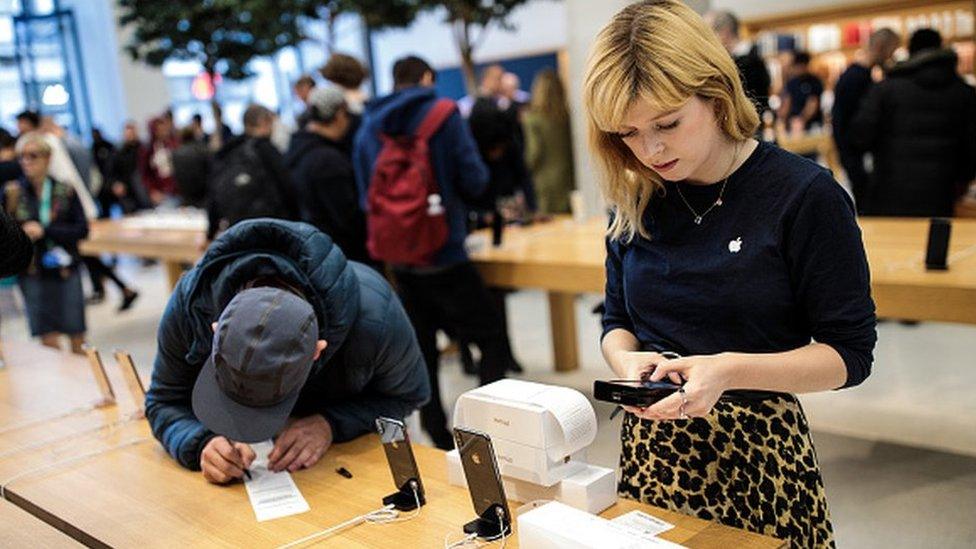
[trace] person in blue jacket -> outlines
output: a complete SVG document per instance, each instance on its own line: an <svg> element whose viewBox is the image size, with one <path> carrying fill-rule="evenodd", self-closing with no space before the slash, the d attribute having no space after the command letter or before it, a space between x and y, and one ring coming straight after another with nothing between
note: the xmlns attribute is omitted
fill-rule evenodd
<svg viewBox="0 0 976 549"><path fill-rule="evenodd" d="M434 255L432 264L423 266L392 265L399 292L417 335L418 342L426 360L432 400L420 410L422 425L436 446L442 449L452 449L453 441L438 391L439 354L436 343L436 332L440 329L461 341L475 343L481 351L480 382L484 384L501 379L512 360L501 312L465 251L464 243L468 230L468 210L488 189L489 172L482 160L467 124L455 109L429 139L430 163L442 201L449 230L447 241ZM413 55L397 60L393 67L394 93L368 102L362 123L354 141L353 163L361 201L365 209L374 168L383 145L381 136L412 136L438 100L434 87L435 73L427 62Z"/></svg>
<svg viewBox="0 0 976 549"><path fill-rule="evenodd" d="M263 218L241 222L219 236L196 266L181 278L166 308L158 330L158 351L146 400L146 415L156 438L183 467L201 471L209 482L226 483L240 477L256 456L247 443L275 438L268 469L293 471L315 465L333 442L347 441L372 430L377 416L403 418L428 401L430 394L424 363L408 318L389 284L376 271L347 259L329 237L308 224Z"/></svg>

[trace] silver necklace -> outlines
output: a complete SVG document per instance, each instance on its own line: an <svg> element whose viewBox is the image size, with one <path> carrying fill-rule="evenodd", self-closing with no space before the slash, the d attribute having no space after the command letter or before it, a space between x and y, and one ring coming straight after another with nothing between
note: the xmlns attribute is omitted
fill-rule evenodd
<svg viewBox="0 0 976 549"><path fill-rule="evenodd" d="M680 197L686 206L693 215L695 224L700 225L704 217L715 208L722 205L725 189L729 178L738 155L740 145L736 144L734 155L729 167L728 172L721 185L719 195L713 204L700 214L694 209L683 194L681 190L680 184L676 183L675 187Z"/></svg>

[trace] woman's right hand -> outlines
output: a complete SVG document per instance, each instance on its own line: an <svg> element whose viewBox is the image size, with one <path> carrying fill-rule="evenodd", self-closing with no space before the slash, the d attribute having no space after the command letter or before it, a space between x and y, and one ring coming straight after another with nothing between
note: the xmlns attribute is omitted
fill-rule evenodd
<svg viewBox="0 0 976 549"><path fill-rule="evenodd" d="M668 359L659 353L654 352L626 351L621 350L613 354L613 369L625 379L632 380L644 379L648 378L658 364L665 363ZM668 377L673 382L679 384L683 382L678 374L674 373Z"/></svg>

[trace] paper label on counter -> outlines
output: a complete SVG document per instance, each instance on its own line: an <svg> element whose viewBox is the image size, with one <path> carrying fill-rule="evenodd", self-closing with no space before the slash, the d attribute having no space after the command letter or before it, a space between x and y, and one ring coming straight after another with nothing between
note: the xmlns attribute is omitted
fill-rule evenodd
<svg viewBox="0 0 976 549"><path fill-rule="evenodd" d="M674 525L639 510L635 510L610 520L615 524L623 526L634 531L645 538L653 538L664 532L674 528Z"/></svg>
<svg viewBox="0 0 976 549"><path fill-rule="evenodd" d="M259 522L280 518L309 511L310 507L288 472L271 472L268 468L268 456L273 448L273 442L266 441L250 445L257 455L250 469L251 479L244 478L246 490L256 517Z"/></svg>

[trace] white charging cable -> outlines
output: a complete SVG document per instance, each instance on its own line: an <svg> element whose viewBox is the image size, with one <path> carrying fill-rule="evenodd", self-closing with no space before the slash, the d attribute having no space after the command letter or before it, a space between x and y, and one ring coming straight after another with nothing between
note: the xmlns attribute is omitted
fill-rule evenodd
<svg viewBox="0 0 976 549"><path fill-rule="evenodd" d="M12 455L31 450L42 448L49 445L60 443L79 438L85 435L106 431L111 432L116 428L137 419L141 419L142 415L141 411L136 411L122 417L122 418L109 424L100 425L71 433L66 435L53 437L36 442L8 449L0 453L0 459L4 459Z"/></svg>
<svg viewBox="0 0 976 549"><path fill-rule="evenodd" d="M100 409L96 406L90 405L77 408L61 413L42 418L28 420L18 423L9 424L0 426L0 436L12 432L74 416L83 417L94 411Z"/></svg>
<svg viewBox="0 0 976 549"><path fill-rule="evenodd" d="M65 466L116 450L124 448L148 441L150 439L143 437L135 437L127 440L115 445L64 459L40 466L25 470L7 479L0 483L0 499L7 499L6 492L14 481L61 466Z"/></svg>
<svg viewBox="0 0 976 549"><path fill-rule="evenodd" d="M487 545L487 542L493 542L501 539L501 544L500 549L505 549L509 535L505 528L504 521L505 512L500 506L495 508L499 519L500 530L498 536L491 538L479 539L477 533L470 533L462 539L454 542L449 542L450 532L445 536L444 545L444 549L456 549L469 546L477 548Z"/></svg>
<svg viewBox="0 0 976 549"><path fill-rule="evenodd" d="M366 521L372 524L385 524L403 522L411 520L415 518L420 514L421 508L419 497L419 485L415 480L411 480L409 484L412 489L416 506L414 510L411 514L403 516L399 516L399 512L394 509L389 509L389 505L381 510L374 511L371 518L367 518Z"/></svg>
<svg viewBox="0 0 976 549"><path fill-rule="evenodd" d="M357 516L335 526L314 533L284 545L279 546L275 549L286 549L299 546L314 540L330 536L340 531L363 523L378 524L386 524L410 520L417 517L420 513L419 486L414 480L410 485L413 490L416 506L416 510L410 515L400 517L393 503L365 514Z"/></svg>

